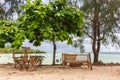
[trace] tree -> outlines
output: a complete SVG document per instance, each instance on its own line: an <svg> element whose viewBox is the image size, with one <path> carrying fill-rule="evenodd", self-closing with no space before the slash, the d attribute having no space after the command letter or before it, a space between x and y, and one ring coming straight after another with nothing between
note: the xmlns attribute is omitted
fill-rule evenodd
<svg viewBox="0 0 120 80"><path fill-rule="evenodd" d="M21 11L19 9L21 4L25 3L25 0L0 0L0 47L5 47L5 44L9 42L10 43L12 43L14 40L15 33L17 28L15 27L13 26L15 26L14 22L11 21L15 21L16 20L17 16L17 15L21 14ZM15 17L16 15L16 18Z"/></svg>
<svg viewBox="0 0 120 80"><path fill-rule="evenodd" d="M112 42L114 43L112 44L117 43L119 46L120 42L118 38L115 34L120 28L118 25L119 24L120 16L119 17L120 9L120 1L118 0L83 0L83 4L81 8L80 6L80 10L83 10L85 14L84 13L85 19L85 25L84 29L85 35L86 35L90 38L92 39L92 48L94 55L94 60L93 62L95 63L99 61L99 57L98 57L99 55L101 44L102 43L106 45Z"/></svg>
<svg viewBox="0 0 120 80"><path fill-rule="evenodd" d="M68 41L68 44L71 44L72 42L72 38L71 34L73 35L82 36L82 30L80 30L81 26L82 24L83 26L83 12L81 12L76 8L70 7L72 6L67 6L67 4L66 0L56 0L55 2L51 2L48 4L42 4L41 0L36 0L32 2L31 2L28 0L27 4L23 6L23 10L25 10L25 12L18 20L17 24L20 32L17 34L16 35L15 39L16 41L12 44L15 45L21 45L21 43L25 38L29 39L31 43L32 43L36 46L39 46L43 40L49 40L53 42L53 65L55 64L56 46L56 41ZM21 36L22 34L22 38ZM22 41L19 41L20 40Z"/></svg>
<svg viewBox="0 0 120 80"><path fill-rule="evenodd" d="M1 0L0 3L0 18L1 20L5 18L9 19L10 20L16 20L14 19L16 15L16 18L18 14L19 15L21 13L20 8L21 4L25 4L25 1L27 0Z"/></svg>

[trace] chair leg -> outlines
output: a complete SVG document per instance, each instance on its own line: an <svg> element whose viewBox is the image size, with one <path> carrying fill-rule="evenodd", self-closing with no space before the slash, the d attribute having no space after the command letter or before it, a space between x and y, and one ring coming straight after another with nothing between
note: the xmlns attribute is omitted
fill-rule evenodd
<svg viewBox="0 0 120 80"><path fill-rule="evenodd" d="M90 67L90 63L88 61L87 66L88 64L88 69Z"/></svg>
<svg viewBox="0 0 120 80"><path fill-rule="evenodd" d="M90 62L90 68L92 71L92 64Z"/></svg>
<svg viewBox="0 0 120 80"><path fill-rule="evenodd" d="M65 67L65 62L62 63L63 67L64 69Z"/></svg>

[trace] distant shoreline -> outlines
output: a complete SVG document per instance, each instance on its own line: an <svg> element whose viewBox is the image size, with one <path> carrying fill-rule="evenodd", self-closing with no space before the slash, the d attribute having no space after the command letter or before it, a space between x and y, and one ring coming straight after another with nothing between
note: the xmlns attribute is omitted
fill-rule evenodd
<svg viewBox="0 0 120 80"><path fill-rule="evenodd" d="M12 49L14 53L23 53L25 51L22 49L14 49L14 50L10 47L6 47L4 48L0 48L0 55L1 53L5 54L12 53ZM28 49L28 51L26 52L31 53L47 53L44 51L36 50L32 49Z"/></svg>

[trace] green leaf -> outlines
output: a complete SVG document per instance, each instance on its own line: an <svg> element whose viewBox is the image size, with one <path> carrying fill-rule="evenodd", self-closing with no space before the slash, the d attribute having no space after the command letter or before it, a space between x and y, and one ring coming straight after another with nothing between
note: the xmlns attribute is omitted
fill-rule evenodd
<svg viewBox="0 0 120 80"><path fill-rule="evenodd" d="M50 35L46 32L45 32L42 34L46 37L48 37Z"/></svg>
<svg viewBox="0 0 120 80"><path fill-rule="evenodd" d="M62 15L60 13L56 13L55 16L59 16L58 17Z"/></svg>
<svg viewBox="0 0 120 80"><path fill-rule="evenodd" d="M0 30L0 34L4 33L3 32L3 30Z"/></svg>
<svg viewBox="0 0 120 80"><path fill-rule="evenodd" d="M73 44L72 40L70 38L67 43L69 45Z"/></svg>

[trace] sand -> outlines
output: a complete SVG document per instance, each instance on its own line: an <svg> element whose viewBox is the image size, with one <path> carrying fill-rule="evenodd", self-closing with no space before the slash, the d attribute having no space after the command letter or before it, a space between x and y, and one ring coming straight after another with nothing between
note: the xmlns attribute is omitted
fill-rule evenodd
<svg viewBox="0 0 120 80"><path fill-rule="evenodd" d="M62 66L42 66L38 67L37 71L28 71L24 70L20 71L21 70L16 69L12 66L6 65L0 65L0 80L120 80L120 66L93 66L93 70L88 69L86 66L82 67L70 67L62 68Z"/></svg>

